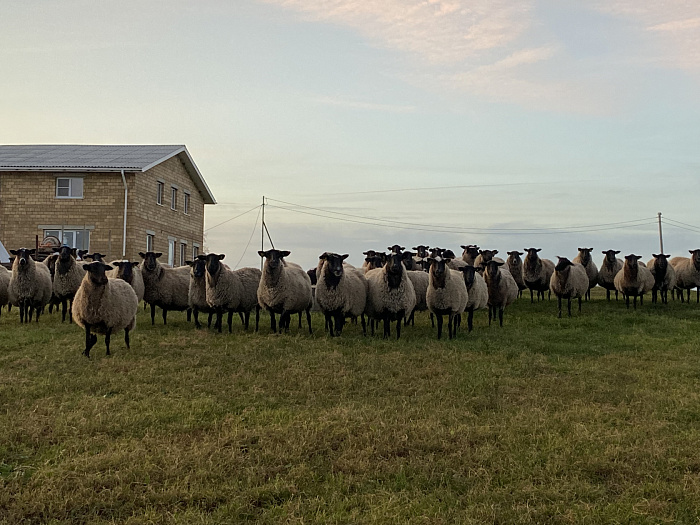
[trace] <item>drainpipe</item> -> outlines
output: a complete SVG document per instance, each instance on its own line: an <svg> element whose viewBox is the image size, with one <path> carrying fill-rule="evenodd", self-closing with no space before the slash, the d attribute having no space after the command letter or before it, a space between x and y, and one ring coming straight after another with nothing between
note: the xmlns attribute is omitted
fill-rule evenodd
<svg viewBox="0 0 700 525"><path fill-rule="evenodd" d="M124 201L123 224L123 240L122 255L122 259L126 259L126 250L127 220L128 198L128 189L125 177L124 171L122 168L121 173L122 180L124 187Z"/></svg>

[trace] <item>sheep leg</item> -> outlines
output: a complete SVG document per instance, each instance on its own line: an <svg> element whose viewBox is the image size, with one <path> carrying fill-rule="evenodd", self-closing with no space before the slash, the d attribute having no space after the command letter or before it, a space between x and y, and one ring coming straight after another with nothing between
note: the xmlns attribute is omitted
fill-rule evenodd
<svg viewBox="0 0 700 525"><path fill-rule="evenodd" d="M129 328L125 328L125 339L124 337L126 348L129 349L130 349L130 339L129 332L130 332Z"/></svg>
<svg viewBox="0 0 700 525"><path fill-rule="evenodd" d="M644 294L643 294L639 296L640 306L643 306L643 302Z"/></svg>
<svg viewBox="0 0 700 525"><path fill-rule="evenodd" d="M214 313L213 311L210 311L208 315L208 328L211 328L212 320Z"/></svg>
<svg viewBox="0 0 700 525"><path fill-rule="evenodd" d="M637 295L634 295L633 303L634 307L634 310L636 310L637 302Z"/></svg>
<svg viewBox="0 0 700 525"><path fill-rule="evenodd" d="M534 301L533 290L531 287L530 291L531 299L531 304L534 304ZM538 297L539 299L539 294Z"/></svg>
<svg viewBox="0 0 700 525"><path fill-rule="evenodd" d="M652 291L652 304L655 304L657 301L657 291L658 290L654 289Z"/></svg>
<svg viewBox="0 0 700 525"><path fill-rule="evenodd" d="M437 320L437 325L438 339L441 339L443 328L443 316L440 314L436 314Z"/></svg>
<svg viewBox="0 0 700 525"><path fill-rule="evenodd" d="M562 304L561 297L558 297L558 318L561 318L562 316Z"/></svg>
<svg viewBox="0 0 700 525"><path fill-rule="evenodd" d="M167 314L168 310L165 308L162 309L162 314L164 325L167 325Z"/></svg>
<svg viewBox="0 0 700 525"><path fill-rule="evenodd" d="M396 329L397 335L397 340L399 340L400 339L401 329L402 320L405 315L405 311L404 314L400 316L398 320L397 321Z"/></svg>
<svg viewBox="0 0 700 525"><path fill-rule="evenodd" d="M62 316L62 323L65 322L66 315L67 311L67 299L63 298L62 300L61 298Z"/></svg>
<svg viewBox="0 0 700 525"><path fill-rule="evenodd" d="M24 322L24 305L21 301L19 305L20 319L20 323L23 324Z"/></svg>
<svg viewBox="0 0 700 525"><path fill-rule="evenodd" d="M188 323L191 322L192 309L191 308L187 308L186 313L187 317L187 321Z"/></svg>
<svg viewBox="0 0 700 525"><path fill-rule="evenodd" d="M38 324L40 315L42 313L43 309L43 307L37 307L36 310L36 321Z"/></svg>
<svg viewBox="0 0 700 525"><path fill-rule="evenodd" d="M431 327L431 328L435 328L434 316L433 313L430 313Z"/></svg>
<svg viewBox="0 0 700 525"><path fill-rule="evenodd" d="M456 335L454 331L454 315L451 311L448 317L448 338L451 340Z"/></svg>
<svg viewBox="0 0 700 525"><path fill-rule="evenodd" d="M34 309L32 305L30 304L26 306L28 313L28 322L31 322Z"/></svg>
<svg viewBox="0 0 700 525"><path fill-rule="evenodd" d="M468 309L468 316L467 320L468 324L468 332L471 332L473 328L473 317L474 311L473 307Z"/></svg>
<svg viewBox="0 0 700 525"><path fill-rule="evenodd" d="M72 325L72 309L73 299L70 299L68 309L69 324L70 322Z"/></svg>
<svg viewBox="0 0 700 525"><path fill-rule="evenodd" d="M370 324L371 336L374 336L375 334L375 319L373 318L370 319Z"/></svg>
<svg viewBox="0 0 700 525"><path fill-rule="evenodd" d="M233 314L233 310L230 310L229 309L227 318L228 328L229 333L232 333L232 324Z"/></svg>
<svg viewBox="0 0 700 525"><path fill-rule="evenodd" d="M248 330L249 326L250 315L250 311L246 311L244 317L244 327L246 331Z"/></svg>
<svg viewBox="0 0 700 525"><path fill-rule="evenodd" d="M499 317L499 321L501 328L503 325L503 319L504 309L503 307L499 307L498 310Z"/></svg>
<svg viewBox="0 0 700 525"><path fill-rule="evenodd" d="M92 347L96 344L97 340L97 336L91 333L91 328L89 324L85 324L85 337L86 335L85 344L85 348L82 354L89 358L90 356L90 351Z"/></svg>
<svg viewBox="0 0 700 525"><path fill-rule="evenodd" d="M242 324L245 324L245 321L243 312L239 311L238 313Z"/></svg>
<svg viewBox="0 0 700 525"><path fill-rule="evenodd" d="M606 289L606 297L607 301L610 301L610 290Z"/></svg>
<svg viewBox="0 0 700 525"><path fill-rule="evenodd" d="M335 337L335 332L333 324L333 317L330 312L328 312L324 314L325 318L325 328L328 333L330 333L330 337Z"/></svg>
<svg viewBox="0 0 700 525"><path fill-rule="evenodd" d="M221 308L217 308L216 311L216 319L214 327L218 332L219 333L221 333L222 329L222 320L223 312Z"/></svg>
<svg viewBox="0 0 700 525"><path fill-rule="evenodd" d="M193 309L193 313L195 326L196 329L201 329L202 327L201 323L200 323L198 318L199 316L199 311L198 307L195 306Z"/></svg>
<svg viewBox="0 0 700 525"><path fill-rule="evenodd" d="M309 332L309 334L312 334L311 317L311 312L310 314L311 308L312 307L310 307L306 309L306 316Z"/></svg>
<svg viewBox="0 0 700 525"><path fill-rule="evenodd" d="M150 306L151 310L151 314L152 326L156 325L155 324L155 308L156 308L154 303L151 303Z"/></svg>
<svg viewBox="0 0 700 525"><path fill-rule="evenodd" d="M492 318L493 308L490 304L489 306L489 326L491 326Z"/></svg>
<svg viewBox="0 0 700 525"><path fill-rule="evenodd" d="M362 328L363 336L366 336L366 322L365 315L363 314L361 314L361 324Z"/></svg>
<svg viewBox="0 0 700 525"><path fill-rule="evenodd" d="M619 291L615 290L615 300L618 301L618 292Z"/></svg>
<svg viewBox="0 0 700 525"><path fill-rule="evenodd" d="M384 339L388 339L390 336L390 322L388 314L385 314L383 321L383 327L384 331L383 336Z"/></svg>
<svg viewBox="0 0 700 525"><path fill-rule="evenodd" d="M274 334L275 333L277 332L277 327L276 320L274 312L270 311L271 321L271 330Z"/></svg>
<svg viewBox="0 0 700 525"><path fill-rule="evenodd" d="M341 336L343 328L345 323L345 319L343 314L342 311L338 311L335 315L335 332L336 336Z"/></svg>
<svg viewBox="0 0 700 525"><path fill-rule="evenodd" d="M106 355L111 355L110 352L110 341L112 329L110 327L105 335Z"/></svg>

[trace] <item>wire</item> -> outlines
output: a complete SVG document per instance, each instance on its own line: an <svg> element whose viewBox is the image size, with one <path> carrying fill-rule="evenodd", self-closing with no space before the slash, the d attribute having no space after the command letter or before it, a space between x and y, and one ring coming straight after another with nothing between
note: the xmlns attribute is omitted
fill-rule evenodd
<svg viewBox="0 0 700 525"><path fill-rule="evenodd" d="M484 188L501 187L529 185L549 185L554 183L552 182L521 182L517 183L506 183L496 184L474 185L463 185L432 187L408 188L360 191L352 192L325 193L311 194L309 195L318 196L349 195L360 195L371 194L390 193L401 192L424 191L442 190L451 189Z"/></svg>
<svg viewBox="0 0 700 525"><path fill-rule="evenodd" d="M452 229L446 230L439 227L432 228L403 226L399 224L387 224L379 222L371 222L371 219L363 221L358 220L348 219L299 210L282 206L268 205L270 207L281 209L297 213L352 223L375 226L417 231L423 231L435 233L451 233L474 234L492 233L497 235L514 234L556 234L579 233L630 228L644 226L655 225L657 222L649 222L638 224L632 224L625 226L618 226L608 227L578 231L539 231L535 229L531 229L526 231L517 230L479 229L460 229L462 230ZM385 221L393 223L398 221Z"/></svg>
<svg viewBox="0 0 700 525"><path fill-rule="evenodd" d="M662 222L665 221L669 221L670 223L674 223L686 226L695 229L695 230L700 232L700 227L699 227L689 224L664 217L662 217ZM672 225L673 227L673 224L669 224Z"/></svg>
<svg viewBox="0 0 700 525"><path fill-rule="evenodd" d="M686 227L677 225L669 222L670 223L665 223L669 226L670 226L688 231L696 233L700 233L700 230L688 228Z"/></svg>
<svg viewBox="0 0 700 525"><path fill-rule="evenodd" d="M368 221L387 223L393 223L404 229L412 229L405 226L415 226L417 230L428 231L434 230L449 233L451 229L456 232L465 232L464 228L445 225L436 225L417 223L412 223L404 221L396 221L388 219L381 219L332 211L327 209L311 207L271 198L267 198L267 200L305 209ZM485 233L504 232L515 232L546 233L542 230L550 231L552 233L568 233L564 230L570 230L601 231L593 228L608 229L602 227L624 225L643 225L641 224L634 224L646 221L656 220L656 217L635 220L591 225L562 227L558 228L472 228L466 231L470 233L479 232ZM290 211L300 211L282 207L281 208Z"/></svg>
<svg viewBox="0 0 700 525"><path fill-rule="evenodd" d="M258 213L255 222L253 226L253 229L245 248L240 258L234 267L234 269L238 268L238 266L241 262L247 251L248 247L249 247L252 240L253 236L256 232L256 229L258 221L262 207L263 206L259 206Z"/></svg>
<svg viewBox="0 0 700 525"><path fill-rule="evenodd" d="M261 205L258 205L234 217L228 219L220 223L208 228L203 231L207 232L211 230L229 222L243 216L252 211L261 207Z"/></svg>

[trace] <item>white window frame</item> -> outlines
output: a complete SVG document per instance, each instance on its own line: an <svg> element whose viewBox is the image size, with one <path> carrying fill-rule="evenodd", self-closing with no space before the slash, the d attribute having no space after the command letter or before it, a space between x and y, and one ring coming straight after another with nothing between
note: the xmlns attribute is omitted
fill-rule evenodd
<svg viewBox="0 0 700 525"><path fill-rule="evenodd" d="M162 181L157 181L157 187L156 204L162 206L163 204L163 199L165 183Z"/></svg>
<svg viewBox="0 0 700 525"><path fill-rule="evenodd" d="M90 234L90 229L76 228L43 228L44 237L50 236L54 236L58 238L62 245L70 246L70 248L83 249L89 250L90 240L91 232ZM87 246L78 246L77 243L78 233L82 233L87 240ZM66 237L73 240L71 242L66 242Z"/></svg>
<svg viewBox="0 0 700 525"><path fill-rule="evenodd" d="M192 260L194 260L198 258L200 246L199 245L195 243L192 248Z"/></svg>
<svg viewBox="0 0 700 525"><path fill-rule="evenodd" d="M180 254L179 265L184 267L186 259L187 243L181 240L180 245Z"/></svg>
<svg viewBox="0 0 700 525"><path fill-rule="evenodd" d="M183 200L184 198L183 204L184 210L184 214L189 215L190 201L190 193L186 191L184 191L184 195Z"/></svg>
<svg viewBox="0 0 700 525"><path fill-rule="evenodd" d="M84 181L83 177L56 177L55 196L58 199L82 199L84 194ZM68 186L68 195L59 195L59 181L64 180L69 181ZM80 195L74 195L74 181L80 180Z"/></svg>
<svg viewBox="0 0 700 525"><path fill-rule="evenodd" d="M147 253L149 251L154 252L155 234L156 233L147 231L146 234L146 249Z"/></svg>
<svg viewBox="0 0 700 525"><path fill-rule="evenodd" d="M171 186L171 210L177 211L177 198L178 188L174 186Z"/></svg>
<svg viewBox="0 0 700 525"><path fill-rule="evenodd" d="M178 241L174 238L170 237L168 239L168 263L171 267L175 267L175 259L176 241Z"/></svg>

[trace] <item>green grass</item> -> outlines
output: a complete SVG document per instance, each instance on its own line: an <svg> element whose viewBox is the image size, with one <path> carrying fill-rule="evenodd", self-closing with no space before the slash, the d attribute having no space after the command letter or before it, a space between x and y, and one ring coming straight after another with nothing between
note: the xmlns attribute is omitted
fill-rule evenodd
<svg viewBox="0 0 700 525"><path fill-rule="evenodd" d="M572 318L556 319L556 301L532 304L523 298L505 312L505 327L487 326L486 311L475 314L475 332L438 342L425 313L396 341L362 337L358 326L349 326L340 340L324 336L321 316L314 315L315 335L298 334L294 322L291 335L270 335L267 317L261 334L244 333L236 319L232 335L193 330L181 314L170 314L167 328L140 312L130 351L125 349L122 336L112 339L112 357L106 357L101 336L89 360L80 355L85 337L75 325L62 325L56 313L30 326L20 326L16 310L0 317L0 523L283 523L697 523L700 515L700 308L697 304L644 305L635 312L598 295Z"/></svg>

